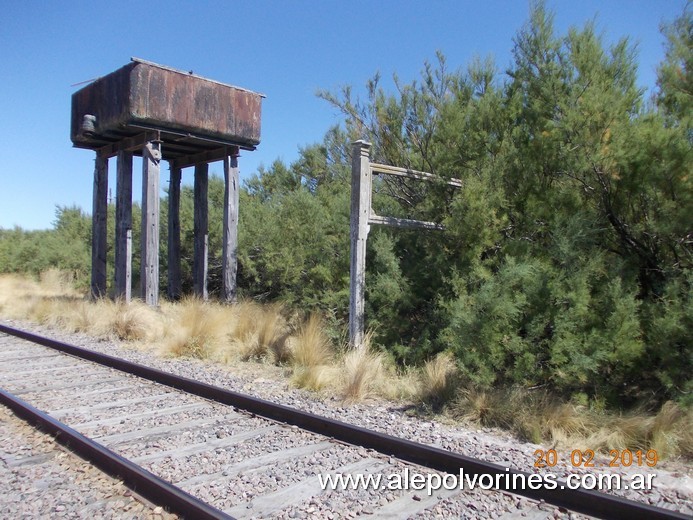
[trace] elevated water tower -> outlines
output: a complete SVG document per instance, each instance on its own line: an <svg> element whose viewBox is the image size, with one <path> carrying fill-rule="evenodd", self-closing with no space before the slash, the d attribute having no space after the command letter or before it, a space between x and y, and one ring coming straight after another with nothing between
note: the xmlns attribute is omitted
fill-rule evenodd
<svg viewBox="0 0 693 520"><path fill-rule="evenodd" d="M260 94L139 59L133 58L129 64L87 85L72 95L71 139L75 147L96 151L93 188L91 293L95 297L106 295L106 245L108 181L108 159L117 155L115 263L115 295L129 301L131 296L132 186L132 155L142 156L141 298L151 305L158 305L159 291L159 193L160 161L168 161L170 168L168 239L168 294L173 300L181 295L180 264L180 231L179 206L182 168L194 167L194 191L195 203L193 276L195 294L207 298L208 163L222 160L225 182L222 271L223 299L233 301L236 295L238 199L239 192L238 165L239 149L254 150L260 141L261 100L264 96Z"/></svg>

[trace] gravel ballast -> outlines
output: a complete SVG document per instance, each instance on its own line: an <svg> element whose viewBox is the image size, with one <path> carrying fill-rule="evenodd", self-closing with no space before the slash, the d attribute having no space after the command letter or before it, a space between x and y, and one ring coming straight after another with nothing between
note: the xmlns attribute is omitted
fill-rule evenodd
<svg viewBox="0 0 693 520"><path fill-rule="evenodd" d="M136 499L123 483L104 474L74 454L59 447L51 436L38 431L13 415L6 407L0 405L0 505L0 518L86 518L99 519L132 518L158 520L169 520L177 518L158 507Z"/></svg>
<svg viewBox="0 0 693 520"><path fill-rule="evenodd" d="M1 320L8 325L211 384L303 410L415 441L440 447L524 471L534 471L535 450L551 448L520 442L507 433L488 429L471 429L427 419L423 420L406 415L403 404L377 400L347 406L337 398L291 388L280 368L250 363L228 366L215 365L195 359L169 359L131 348L128 344L97 339L85 335L60 332L25 321ZM297 485L302 478L313 477L319 472L335 470L365 457L379 458L377 454L329 448L294 462L278 464L269 471L265 468L243 473L236 489L206 487L200 494L208 494L224 507L232 508L265 493L272 493L289 484ZM592 472L613 473L617 471L625 476L635 473L656 473L653 491L621 491L622 496L653 505L692 514L693 487L690 466L680 462L662 462L655 468L607 468L607 458L599 457ZM281 518L337 518L370 515L378 509L402 500L398 492L354 491L327 491L319 496L285 508L276 514ZM475 491L471 493L440 493L435 504L418 512L417 517L499 518L511 514L522 516L535 506L533 502L513 495ZM221 427L176 438L162 438L157 446L130 444L125 450L124 456L141 457L167 446L180 446L236 434ZM209 474L221 474L236 461L250 455L221 450L213 457L195 461L194 456L186 462ZM551 470L563 479L570 473L587 473L582 469L569 466L570 452L559 452L559 464ZM260 436L282 449L299 446L303 441L289 440L271 429ZM99 411L86 408L60 417L87 422L100 418ZM174 483L189 480L188 470L175 464L164 469ZM155 394L153 399L125 408L132 414L142 414L158 404ZM540 506L551 517L567 517L572 515L548 506ZM399 462L385 460L386 472L403 470ZM182 412L185 420L193 420L202 412L193 409ZM151 468L159 468L164 460L151 462ZM407 498L424 506L425 492L419 500ZM127 397L118 395L115 387L112 401ZM170 424L184 419L173 415ZM101 435L108 435L108 426L98 426L105 429ZM255 505L261 510L259 499Z"/></svg>

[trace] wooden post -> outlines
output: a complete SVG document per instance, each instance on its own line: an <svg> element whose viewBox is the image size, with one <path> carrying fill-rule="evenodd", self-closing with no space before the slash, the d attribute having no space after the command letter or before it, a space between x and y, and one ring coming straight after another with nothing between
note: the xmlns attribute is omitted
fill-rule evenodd
<svg viewBox="0 0 693 520"><path fill-rule="evenodd" d="M122 150L117 153L116 205L115 267L115 298L123 298L126 303L131 301L131 263L132 211L132 166L133 152Z"/></svg>
<svg viewBox="0 0 693 520"><path fill-rule="evenodd" d="M158 306L159 286L159 185L161 150L161 140L153 139L147 142L143 148L142 201L141 248L141 297L149 306Z"/></svg>
<svg viewBox="0 0 693 520"><path fill-rule="evenodd" d="M95 299L106 295L106 283L107 275L106 271L107 231L107 208L108 186L108 157L97 153L95 161L93 188L92 237L91 295Z"/></svg>
<svg viewBox="0 0 693 520"><path fill-rule="evenodd" d="M181 175L181 168L173 166L171 167L169 192L168 195L168 295L171 300L178 300L182 294L181 281L181 247L180 224L180 197Z"/></svg>
<svg viewBox="0 0 693 520"><path fill-rule="evenodd" d="M194 247L193 270L193 283L195 295L206 301L208 297L207 286L208 256L208 163L203 163L195 165L194 182Z"/></svg>
<svg viewBox="0 0 693 520"><path fill-rule="evenodd" d="M127 291L126 296L126 300L128 303L131 299L132 275L132 229L128 229L126 232L126 240L125 255L126 261L125 270L128 275L126 281L126 285Z"/></svg>
<svg viewBox="0 0 693 520"><path fill-rule="evenodd" d="M365 311L365 281L366 259L366 245L369 228L368 220L371 212L371 196L372 178L369 155L371 144L361 140L352 143L352 180L350 236L351 240L350 283L349 328L350 345L353 348L364 348Z"/></svg>
<svg viewBox="0 0 693 520"><path fill-rule="evenodd" d="M227 302L235 302L237 298L237 286L236 282L237 270L237 241L239 206L239 190L238 147L232 147L230 155L226 156L223 161L224 178L225 182L223 226L222 278L222 299Z"/></svg>

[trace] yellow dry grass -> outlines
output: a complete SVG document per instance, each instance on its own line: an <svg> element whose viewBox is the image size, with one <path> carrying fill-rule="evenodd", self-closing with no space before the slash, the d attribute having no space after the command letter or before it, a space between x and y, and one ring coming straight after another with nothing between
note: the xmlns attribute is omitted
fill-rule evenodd
<svg viewBox="0 0 693 520"><path fill-rule="evenodd" d="M487 426L512 430L520 437L535 443L549 442L553 444L566 444L575 443L594 427L594 419L587 410L571 403L561 402L545 392L519 389L502 389L482 390L471 388L464 388L458 394L449 411L453 416Z"/></svg>
<svg viewBox="0 0 693 520"><path fill-rule="evenodd" d="M306 367L326 365L330 364L334 356L330 343L330 341L325 332L325 328L319 315L312 313L308 319L300 328L290 351L292 360L295 365Z"/></svg>
<svg viewBox="0 0 693 520"><path fill-rule="evenodd" d="M350 403L372 397L413 400L435 410L444 406L448 415L464 421L511 430L523 439L570 448L587 448L597 451L616 449L656 449L661 458L680 456L693 459L693 410L668 401L655 415L644 411L618 415L595 410L560 400L541 390L505 389L482 390L468 385L463 387L452 355L443 353L428 361L423 367L399 373L386 355L370 347L370 334L365 348L337 354L326 333L326 327L316 313L302 322L286 318L284 309L277 305L263 306L251 301L229 306L190 298L177 303L163 303L159 309L154 309L137 300L128 303L106 299L91 301L72 287L70 277L57 271L49 271L36 280L13 275L0 275L0 315L8 318L29 319L58 329L139 343L148 348L156 346L166 355L191 357L226 363L252 359L288 366L293 384L302 388L332 392Z"/></svg>
<svg viewBox="0 0 693 520"><path fill-rule="evenodd" d="M319 315L313 313L300 327L295 337L290 340L287 352L293 366L292 380L296 386L313 390L319 390L334 383L336 374L333 365L334 353L330 341L325 332L325 328Z"/></svg>
<svg viewBox="0 0 693 520"><path fill-rule="evenodd" d="M165 334L161 342L161 347L164 353L178 357L190 357L202 359L213 357L218 350L222 348L230 329L229 312L219 305L208 303L196 298L187 298L177 304L167 308L167 325Z"/></svg>
<svg viewBox="0 0 693 520"><path fill-rule="evenodd" d="M136 300L127 306L124 302L103 299L91 302L81 293L72 288L72 278L56 270L49 270L37 281L10 275L0 276L0 313L8 317L22 319L30 319L45 325L72 332L83 332L99 337L110 337L128 341L138 340L143 341L154 340L162 334L163 324L158 312Z"/></svg>
<svg viewBox="0 0 693 520"><path fill-rule="evenodd" d="M476 390L467 388L460 392L449 410L454 417L492 427L497 427L513 431L521 438L537 443L547 443L568 449L589 449L599 452L628 449L655 449L661 458L682 457L689 459L693 458L693 410L684 408L673 402L664 403L656 416L641 410L622 414L599 412L567 402L560 401L546 393L519 389L505 390Z"/></svg>
<svg viewBox="0 0 693 520"><path fill-rule="evenodd" d="M367 334L362 348L351 350L345 353L341 361L341 390L342 398L347 402L355 402L370 397L375 397L382 394L379 390L383 388L388 377L387 357L382 353L374 351L371 346L371 335Z"/></svg>
<svg viewBox="0 0 693 520"><path fill-rule="evenodd" d="M382 371L382 356L377 353L372 353L367 349L363 348L351 351L344 355L343 360L343 371L342 396L345 401L350 402L354 402L362 400L374 394L378 377L379 377Z"/></svg>
<svg viewBox="0 0 693 520"><path fill-rule="evenodd" d="M112 335L121 340L126 341L141 341L145 342L154 341L164 334L165 324L162 314L148 306L139 300L132 301L128 304L121 300L116 300L115 302L107 301L107 306L110 311L110 318L108 327Z"/></svg>
<svg viewBox="0 0 693 520"><path fill-rule="evenodd" d="M453 355L448 352L442 352L424 364L421 374L421 378L418 395L420 401L433 407L438 408L453 398L457 390L458 370Z"/></svg>
<svg viewBox="0 0 693 520"><path fill-rule="evenodd" d="M241 360L264 360L279 363L287 362L289 356L287 344L289 329L287 322L283 315L283 308L278 304L262 306L254 302L245 302L235 306L230 335L236 351Z"/></svg>
<svg viewBox="0 0 693 520"><path fill-rule="evenodd" d="M9 318L21 319L26 318L34 318L34 313L38 312L40 314L45 311L45 300L70 301L77 301L83 299L83 295L74 290L71 285L71 278L57 270L49 270L41 276L38 281L21 276L8 274L0 276L0 313Z"/></svg>
<svg viewBox="0 0 693 520"><path fill-rule="evenodd" d="M689 459L693 458L693 410L684 408L673 402L669 401L664 403L656 415L643 412L633 412L621 415L607 414L603 413L596 417L592 428L584 437L583 446L602 451L629 449L655 449L661 458L683 457Z"/></svg>

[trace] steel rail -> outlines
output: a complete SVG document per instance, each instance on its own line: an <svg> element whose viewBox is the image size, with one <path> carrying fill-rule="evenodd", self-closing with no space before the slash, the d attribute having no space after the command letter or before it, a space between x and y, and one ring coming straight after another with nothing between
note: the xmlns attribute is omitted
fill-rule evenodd
<svg viewBox="0 0 693 520"><path fill-rule="evenodd" d="M556 487L552 489L542 486L523 486L527 489L516 489L510 482L537 482L537 475L504 467L460 454L389 435L246 395L96 352L0 324L0 331L62 352L128 373L261 416L339 440L349 444L368 448L418 465L452 474L458 474L462 471L469 476L486 474L494 477L495 489L546 502L572 511L607 520L630 520L634 518L647 518L651 520L689 520L688 516L681 513L590 490L569 488L566 481L555 480Z"/></svg>
<svg viewBox="0 0 693 520"><path fill-rule="evenodd" d="M9 408L17 415L35 427L55 437L57 441L114 478L121 478L125 485L151 502L186 518L210 520L228 520L234 518L206 503L130 461L113 452L104 446L88 438L8 392L0 387L0 402Z"/></svg>

